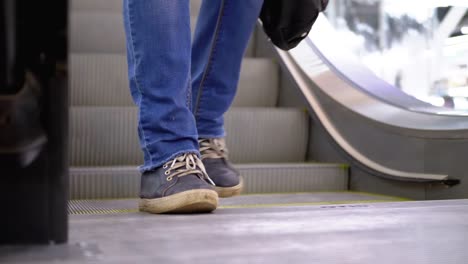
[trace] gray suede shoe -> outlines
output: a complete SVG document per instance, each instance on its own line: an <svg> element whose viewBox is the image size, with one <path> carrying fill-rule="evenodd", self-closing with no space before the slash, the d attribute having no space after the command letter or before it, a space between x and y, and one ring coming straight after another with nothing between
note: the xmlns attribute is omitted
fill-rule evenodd
<svg viewBox="0 0 468 264"><path fill-rule="evenodd" d="M158 214L161 213L202 213L214 211L218 205L218 195L213 186L214 184L207 174L203 164L199 158L194 154L184 154L165 164L161 167L153 171L143 173L141 179L141 186L139 207L140 211Z"/></svg>
<svg viewBox="0 0 468 264"><path fill-rule="evenodd" d="M200 152L202 156L202 160L208 174L214 182L216 186L215 189L218 193L219 197L230 197L238 195L242 192L243 186L243 180L239 173L228 160L227 150L225 140L221 138L222 139L199 139Z"/></svg>

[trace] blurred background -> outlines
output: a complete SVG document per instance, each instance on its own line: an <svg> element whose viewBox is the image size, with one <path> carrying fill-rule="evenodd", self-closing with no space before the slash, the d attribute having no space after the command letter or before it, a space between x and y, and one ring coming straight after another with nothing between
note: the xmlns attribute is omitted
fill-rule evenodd
<svg viewBox="0 0 468 264"><path fill-rule="evenodd" d="M460 110L468 110L468 16L467 11L468 3L462 1L413 0L409 1L399 0L336 0L331 2L327 12L327 16L341 37L346 40L343 44L343 49L347 49L357 56L370 69L381 78L410 95L436 106L443 106Z"/></svg>

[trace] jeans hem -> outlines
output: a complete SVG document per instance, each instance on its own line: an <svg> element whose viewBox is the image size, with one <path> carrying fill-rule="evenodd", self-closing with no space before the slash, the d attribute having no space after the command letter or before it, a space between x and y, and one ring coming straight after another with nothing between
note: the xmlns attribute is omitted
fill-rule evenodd
<svg viewBox="0 0 468 264"><path fill-rule="evenodd" d="M225 138L226 136L226 134L224 133L220 135L216 134L201 134L197 137L200 139L200 138L207 139L218 139Z"/></svg>

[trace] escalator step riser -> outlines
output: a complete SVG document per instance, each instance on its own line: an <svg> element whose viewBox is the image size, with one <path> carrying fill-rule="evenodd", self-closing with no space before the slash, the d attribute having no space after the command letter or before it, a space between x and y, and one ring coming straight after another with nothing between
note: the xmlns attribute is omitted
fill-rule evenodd
<svg viewBox="0 0 468 264"><path fill-rule="evenodd" d="M267 193L300 192L327 191L343 191L347 189L348 175L347 169L342 166L338 165L298 164L277 164L271 165L261 164L237 165L245 180L245 188L244 193ZM138 197L140 178L138 170L134 167L101 167L99 168L72 168L70 172L70 199L93 199L116 198L127 198Z"/></svg>
<svg viewBox="0 0 468 264"><path fill-rule="evenodd" d="M265 162L301 162L305 161L308 133L308 118L305 112L295 109L257 108L233 108L226 116L225 125L228 136L227 141L230 152L230 158L233 162L242 163ZM70 113L70 162L71 166L109 166L136 165L141 163L142 156L138 141L137 130L137 107L72 107Z"/></svg>
<svg viewBox="0 0 468 264"><path fill-rule="evenodd" d="M71 86L71 104L75 106L134 106L128 87L127 66L126 56L121 54L70 54ZM233 107L274 107L278 99L279 82L279 70L278 65L269 59L245 59L242 64L241 76L236 97L233 103Z"/></svg>
<svg viewBox="0 0 468 264"><path fill-rule="evenodd" d="M69 0L71 12L78 12L76 11L82 12L97 11L101 12L122 13L122 0ZM197 18L202 1L202 0L190 0L190 15Z"/></svg>
<svg viewBox="0 0 468 264"><path fill-rule="evenodd" d="M125 54L126 52L125 36L123 22L123 17L121 13L113 12L91 11L82 12L80 11L70 13L70 53L110 53ZM246 57L253 57L255 54L255 42L256 36L253 34L248 44L245 54ZM196 17L191 17L190 20L192 35L196 25Z"/></svg>

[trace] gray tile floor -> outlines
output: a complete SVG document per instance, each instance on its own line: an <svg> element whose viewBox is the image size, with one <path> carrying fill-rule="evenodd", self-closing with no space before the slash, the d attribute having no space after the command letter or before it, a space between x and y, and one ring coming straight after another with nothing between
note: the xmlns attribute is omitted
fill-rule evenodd
<svg viewBox="0 0 468 264"><path fill-rule="evenodd" d="M448 201L375 203L341 205L269 206L226 208L207 215L151 215L139 213L124 213L109 215L73 215L70 220L70 244L65 246L45 247L20 247L0 248L0 263L287 263L339 263L382 264L391 263L468 264L468 200Z"/></svg>

